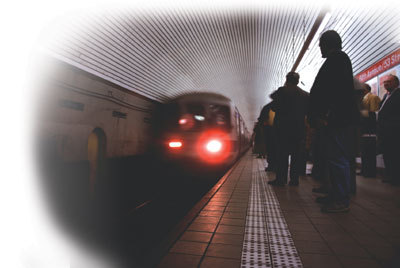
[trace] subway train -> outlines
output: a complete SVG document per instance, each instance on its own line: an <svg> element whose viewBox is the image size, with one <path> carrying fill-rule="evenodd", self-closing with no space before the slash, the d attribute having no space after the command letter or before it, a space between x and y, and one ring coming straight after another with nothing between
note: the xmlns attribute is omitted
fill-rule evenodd
<svg viewBox="0 0 400 268"><path fill-rule="evenodd" d="M156 117L158 120L158 151L163 160L176 165L183 165L187 168L224 168L234 163L236 159L250 147L250 135L238 110L230 99L222 95L214 93L187 93L169 101L160 108Z"/></svg>

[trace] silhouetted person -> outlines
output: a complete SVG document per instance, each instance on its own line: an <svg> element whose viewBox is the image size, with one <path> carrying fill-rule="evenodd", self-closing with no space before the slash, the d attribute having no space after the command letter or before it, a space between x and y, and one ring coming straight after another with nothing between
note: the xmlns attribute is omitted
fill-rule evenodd
<svg viewBox="0 0 400 268"><path fill-rule="evenodd" d="M291 156L290 175L290 180L289 184L297 186L299 183L299 171L301 168L301 163L300 159L305 149L305 118L308 108L308 104L309 94L297 86L299 79L299 75L294 72L289 72L286 77L286 81L285 86L281 87L270 96L273 100L272 108L275 112L274 126L276 135L277 147L277 162L276 179L269 182L269 184L282 186L286 184L288 172L288 161L289 155Z"/></svg>
<svg viewBox="0 0 400 268"><path fill-rule="evenodd" d="M331 187L329 198L326 198L327 203L322 207L322 212L345 212L349 210L350 174L350 162L354 156L354 143L353 145L354 127L359 118L359 114L354 93L352 64L347 54L342 51L342 41L338 33L334 31L328 31L322 34L319 44L322 56L326 60L321 67L316 77L310 92L310 101L309 120L312 127L323 129L324 141L326 148L326 155L329 177Z"/></svg>
<svg viewBox="0 0 400 268"><path fill-rule="evenodd" d="M399 80L397 76L393 75L389 75L387 79L384 82L384 86L388 93L383 97L378 114L378 138L379 148L383 155L385 167L385 178L384 182L389 182L396 186L400 186L400 99Z"/></svg>
<svg viewBox="0 0 400 268"><path fill-rule="evenodd" d="M265 154L265 147L264 140L263 127L259 120L257 121L254 127L253 132L253 153L256 154L257 154L257 158L264 158Z"/></svg>
<svg viewBox="0 0 400 268"><path fill-rule="evenodd" d="M264 141L266 157L267 164L266 171L276 171L276 148L275 135L273 127L274 117L275 117L275 113L271 108L274 103L270 102L262 108L258 121L263 125L263 129Z"/></svg>
<svg viewBox="0 0 400 268"><path fill-rule="evenodd" d="M376 175L376 113L379 109L380 98L378 96L371 93L371 88L368 84L364 84L365 89L363 90L364 95L362 99L361 108L361 115L362 113L361 122L361 140L360 144L361 154L361 170L359 175L366 177L375 177Z"/></svg>

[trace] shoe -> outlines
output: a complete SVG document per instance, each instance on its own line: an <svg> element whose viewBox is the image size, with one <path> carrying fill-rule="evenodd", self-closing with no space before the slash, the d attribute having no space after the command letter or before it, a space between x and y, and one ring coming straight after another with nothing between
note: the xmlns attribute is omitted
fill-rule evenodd
<svg viewBox="0 0 400 268"><path fill-rule="evenodd" d="M321 208L321 212L326 213L345 213L349 212L350 209L349 206L341 205L335 203L331 203L326 205Z"/></svg>
<svg viewBox="0 0 400 268"><path fill-rule="evenodd" d="M298 186L299 184L299 182L297 181L293 181L291 180L288 184L291 186Z"/></svg>
<svg viewBox="0 0 400 268"><path fill-rule="evenodd" d="M319 188L314 188L313 187L312 192L317 193L328 194L328 190L326 188L322 187L317 187Z"/></svg>
<svg viewBox="0 0 400 268"><path fill-rule="evenodd" d="M332 199L328 196L320 196L322 197L317 197L315 201L320 204L328 204L331 200Z"/></svg>
<svg viewBox="0 0 400 268"><path fill-rule="evenodd" d="M269 185L276 186L282 186L286 185L282 182L275 179L276 180L270 181L268 183Z"/></svg>

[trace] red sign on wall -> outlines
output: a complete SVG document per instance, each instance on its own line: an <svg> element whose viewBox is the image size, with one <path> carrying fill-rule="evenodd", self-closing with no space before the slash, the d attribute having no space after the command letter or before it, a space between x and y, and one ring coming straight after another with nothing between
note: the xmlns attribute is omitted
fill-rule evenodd
<svg viewBox="0 0 400 268"><path fill-rule="evenodd" d="M384 58L367 69L356 75L356 77L359 81L363 82L367 81L376 76L395 66L400 63L400 49L399 49Z"/></svg>

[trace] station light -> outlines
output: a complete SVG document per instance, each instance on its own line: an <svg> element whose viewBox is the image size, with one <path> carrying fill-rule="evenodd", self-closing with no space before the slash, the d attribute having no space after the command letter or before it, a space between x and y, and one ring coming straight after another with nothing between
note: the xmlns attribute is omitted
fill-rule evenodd
<svg viewBox="0 0 400 268"><path fill-rule="evenodd" d="M323 30L324 30L332 16L331 12L328 11L325 15L315 34L308 48L308 49L312 49L316 45L320 38Z"/></svg>

